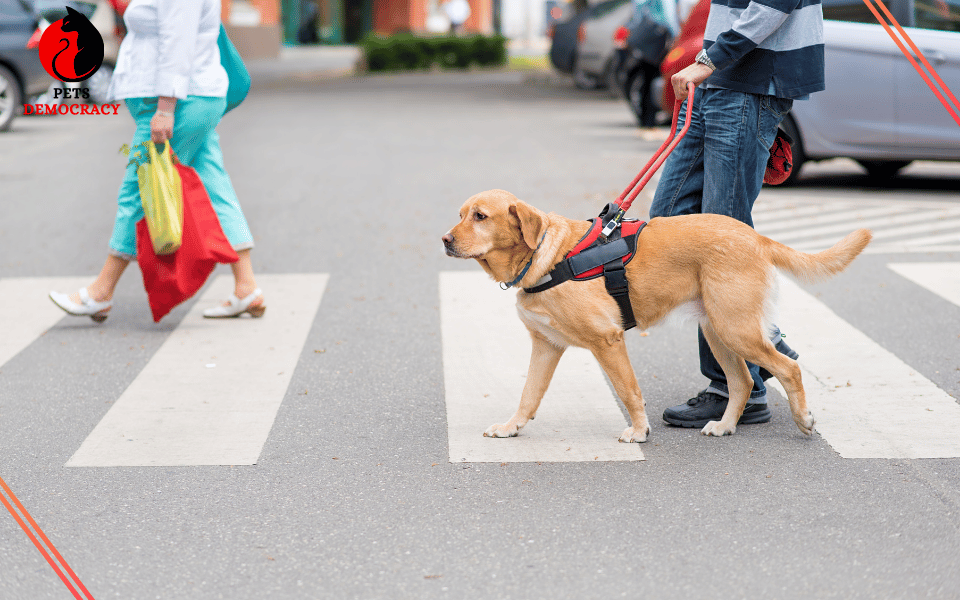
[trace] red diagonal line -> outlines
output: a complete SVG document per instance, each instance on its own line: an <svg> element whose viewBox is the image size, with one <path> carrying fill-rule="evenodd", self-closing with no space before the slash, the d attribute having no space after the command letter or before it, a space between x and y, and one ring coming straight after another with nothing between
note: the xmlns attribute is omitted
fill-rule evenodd
<svg viewBox="0 0 960 600"><path fill-rule="evenodd" d="M863 0L866 5L909 61L950 114L953 119L960 125L960 117L947 101L913 57L910 52L904 45L873 5L870 0ZM952 94L933 69L930 67L931 71L954 101L956 101ZM910 41L911 46L915 47L907 34L897 24L897 26L903 34L906 39ZM917 54L921 57L925 64L929 66L929 64L918 49ZM883 6L881 0L875 0L879 4Z"/></svg>
<svg viewBox="0 0 960 600"><path fill-rule="evenodd" d="M928 70L931 75L950 99L954 107L960 109L960 105L954 95L910 37L901 26L886 6L882 0L874 0L884 14L889 20Z"/></svg>
<svg viewBox="0 0 960 600"><path fill-rule="evenodd" d="M44 542L69 574L74 583L82 590L87 599L94 600L93 597L34 520L2 478L0 478L0 485ZM83 600L45 549L30 529L17 513L3 494L0 494L0 500L40 552L69 590L77 600Z"/></svg>

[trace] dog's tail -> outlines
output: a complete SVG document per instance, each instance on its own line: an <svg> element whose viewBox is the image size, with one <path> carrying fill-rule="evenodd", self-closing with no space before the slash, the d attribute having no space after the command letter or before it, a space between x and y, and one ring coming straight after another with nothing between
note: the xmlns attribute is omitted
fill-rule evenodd
<svg viewBox="0 0 960 600"><path fill-rule="evenodd" d="M773 240L769 240L768 253L771 263L775 266L806 282L813 283L837 274L843 271L864 249L872 239L872 232L867 229L858 229L845 237L829 249L813 254L803 253Z"/></svg>

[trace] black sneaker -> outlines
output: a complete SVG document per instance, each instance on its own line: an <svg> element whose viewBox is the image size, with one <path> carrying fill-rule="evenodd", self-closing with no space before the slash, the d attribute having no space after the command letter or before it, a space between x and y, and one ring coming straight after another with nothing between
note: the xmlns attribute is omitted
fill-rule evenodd
<svg viewBox="0 0 960 600"><path fill-rule="evenodd" d="M720 421L727 406L728 399L715 393L704 390L684 404L668 408L664 411L662 418L669 424L682 427L694 428L702 428L710 421ZM771 420L771 413L767 404L747 404L737 424L751 424L767 422Z"/></svg>

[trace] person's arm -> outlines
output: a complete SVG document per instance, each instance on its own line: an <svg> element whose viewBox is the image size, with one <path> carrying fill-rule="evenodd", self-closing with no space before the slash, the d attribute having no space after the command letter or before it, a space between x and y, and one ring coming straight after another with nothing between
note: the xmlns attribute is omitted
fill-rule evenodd
<svg viewBox="0 0 960 600"><path fill-rule="evenodd" d="M188 94L193 57L198 35L202 4L199 0L163 0L157 4L159 27L160 31L158 60L155 87L158 98L158 109L151 122L151 138L155 142L161 142L171 138L174 125L174 115L177 99L185 99Z"/></svg>
<svg viewBox="0 0 960 600"><path fill-rule="evenodd" d="M729 29L717 35L716 40L705 52L710 65L696 62L674 75L671 79L677 99L687 98L687 90L689 85L697 86L704 82L715 70L724 68L734 63L756 48L768 37L779 28L798 5L798 0L762 0L765 2L751 1L734 22ZM722 5L713 5L719 10L730 10Z"/></svg>

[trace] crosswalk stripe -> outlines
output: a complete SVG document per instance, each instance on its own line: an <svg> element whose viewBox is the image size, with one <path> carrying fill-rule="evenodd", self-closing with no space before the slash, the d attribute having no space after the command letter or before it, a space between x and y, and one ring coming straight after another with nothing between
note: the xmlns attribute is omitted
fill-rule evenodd
<svg viewBox="0 0 960 600"><path fill-rule="evenodd" d="M859 205L855 203L847 202L839 202L828 205L818 204L801 206L793 205L782 207L780 202L768 201L757 201L752 215L755 225L764 224L774 224L782 221L795 222L798 217L806 217L810 215L816 215L829 214L849 210Z"/></svg>
<svg viewBox="0 0 960 600"><path fill-rule="evenodd" d="M0 317L0 367L28 346L38 337L67 315L46 297L51 290L67 293L72 292L91 282L93 277L29 277L27 278L8 278L0 279L0 297L4 298L4 305Z"/></svg>
<svg viewBox="0 0 960 600"><path fill-rule="evenodd" d="M960 407L956 400L895 356L841 318L792 281L781 278L779 327L789 334L790 344L798 349L808 403L817 419L816 429L843 458L960 458ZM770 383L783 393L782 387L771 378Z"/></svg>
<svg viewBox="0 0 960 600"><path fill-rule="evenodd" d="M935 263L894 263L888 264L888 268L909 280L937 294L955 305L960 306L960 263L937 262Z"/></svg>
<svg viewBox="0 0 960 600"><path fill-rule="evenodd" d="M781 221L773 222L762 221L756 225L757 230L770 237L789 236L789 233L784 234L780 232L794 232L808 236L807 231L819 231L818 225L839 225L841 229L853 227L869 227L879 224L887 224L896 222L900 217L894 220L893 216L916 211L908 206L896 205L898 206L868 207L859 207L849 211L831 212L820 212L804 217L802 221L798 222L797 218L785 218ZM831 228L824 230L831 233Z"/></svg>
<svg viewBox="0 0 960 600"><path fill-rule="evenodd" d="M220 276L215 280L66 464L70 467L220 465L248 465L256 463L300 357L309 330L319 306L328 278L327 274L300 274L292 275L257 275L258 283L269 294L267 314L261 319L204 320L201 311L218 303L233 291L232 276Z"/></svg>
<svg viewBox="0 0 960 600"><path fill-rule="evenodd" d="M798 240L831 236L839 236L859 228L879 228L886 232L896 233L905 224L920 222L924 222L928 225L925 231L935 231L942 221L936 213L922 212L891 218L894 213L888 212L881 216L869 215L873 218L853 218L836 223L814 227L806 221L801 224L795 225L793 231L770 235L785 244L794 240ZM951 212L951 216L960 214L960 210ZM764 235L768 235L767 230L758 230ZM836 240L828 242L832 244Z"/></svg>
<svg viewBox="0 0 960 600"><path fill-rule="evenodd" d="M586 350L571 347L562 358L534 421L530 422L516 438L502 439L485 438L481 435L492 423L505 423L516 410L520 400L531 352L530 337L516 313L514 292L504 292L482 272L440 272L439 281L444 374L450 462L505 462L630 461L645 460L638 444L619 443L617 438L626 426L626 422L595 358Z"/></svg>

